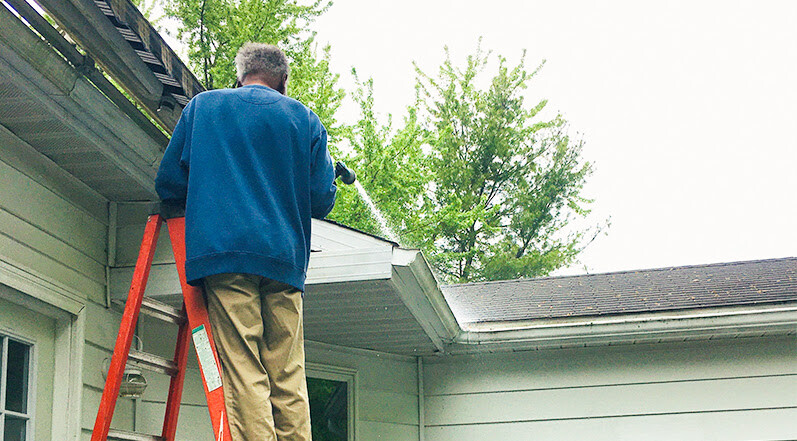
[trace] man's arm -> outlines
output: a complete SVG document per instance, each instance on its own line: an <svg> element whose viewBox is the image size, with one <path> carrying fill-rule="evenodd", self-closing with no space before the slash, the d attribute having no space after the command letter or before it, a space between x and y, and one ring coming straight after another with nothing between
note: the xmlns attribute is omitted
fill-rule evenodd
<svg viewBox="0 0 797 441"><path fill-rule="evenodd" d="M327 146L327 132L322 126L319 134L313 141L311 148L311 171L310 175L311 205L311 212L313 218L322 219L332 210L335 200L337 188L334 182L335 176L334 167Z"/></svg>
<svg viewBox="0 0 797 441"><path fill-rule="evenodd" d="M183 112L176 126L170 141L162 159L156 179L156 190L162 201L176 205L184 205L187 197L190 149L190 135L189 110L190 102Z"/></svg>

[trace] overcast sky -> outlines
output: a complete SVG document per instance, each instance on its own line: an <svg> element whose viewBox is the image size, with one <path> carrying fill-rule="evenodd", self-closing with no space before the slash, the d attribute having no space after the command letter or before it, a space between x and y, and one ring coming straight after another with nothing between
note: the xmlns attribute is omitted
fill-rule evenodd
<svg viewBox="0 0 797 441"><path fill-rule="evenodd" d="M611 217L611 228L582 254L581 263L558 274L600 272L792 256L797 255L797 47L797 1L532 1L338 0L315 25L319 40L332 45L332 68L342 74L342 84L350 89L350 68L355 65L361 78L374 77L377 110L400 120L413 97L413 60L430 73L443 61L443 47L448 45L456 62L474 50L479 36L483 37L482 47L516 60L526 48L529 67L546 58L547 63L526 94L530 103L546 97L552 112L559 111L570 121L572 132L586 140L584 156L596 166L585 191L594 200L593 224ZM356 116L349 106L343 118Z"/></svg>

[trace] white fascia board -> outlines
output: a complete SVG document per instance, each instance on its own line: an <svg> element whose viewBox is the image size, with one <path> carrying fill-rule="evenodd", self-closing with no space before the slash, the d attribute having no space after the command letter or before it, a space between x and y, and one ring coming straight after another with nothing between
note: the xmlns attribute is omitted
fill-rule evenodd
<svg viewBox="0 0 797 441"><path fill-rule="evenodd" d="M391 277L391 261L392 253L390 247L378 247L374 248L339 251L323 251L311 253L307 275L306 284L316 284L340 282L388 279Z"/></svg>
<svg viewBox="0 0 797 441"><path fill-rule="evenodd" d="M522 323L486 323L470 325L458 335L455 341L458 345L482 348L486 350L528 348L538 348L600 344L625 343L636 341L669 340L688 338L726 337L761 332L792 332L797 329L797 302L777 305L762 305L703 309L597 318L529 321Z"/></svg>
<svg viewBox="0 0 797 441"><path fill-rule="evenodd" d="M43 276L31 273L9 262L0 259L0 284L8 286L20 292L27 294L59 309L74 315L78 315L83 310L86 300L79 294L53 280L46 280ZM0 297L4 297L1 292Z"/></svg>
<svg viewBox="0 0 797 441"><path fill-rule="evenodd" d="M337 252L322 252L312 253L306 280L306 284L339 283L355 281L390 279L391 275L391 249L377 248L371 249ZM156 297L168 297L181 296L181 288L174 262L173 263L153 264L147 284L146 295ZM111 268L111 299L126 299L134 271L134 266Z"/></svg>
<svg viewBox="0 0 797 441"><path fill-rule="evenodd" d="M460 353L565 347L693 338L725 337L755 333L784 333L797 331L797 303L710 308L603 317L550 319L507 322L490 322L460 325L456 320L438 286L425 259L417 250L395 249L393 263L395 268L410 267L415 281L400 280L403 285L396 288L399 294L427 332L446 342L446 336L451 336L445 349L446 353ZM418 290L406 289L412 282L423 286L423 298L418 294Z"/></svg>

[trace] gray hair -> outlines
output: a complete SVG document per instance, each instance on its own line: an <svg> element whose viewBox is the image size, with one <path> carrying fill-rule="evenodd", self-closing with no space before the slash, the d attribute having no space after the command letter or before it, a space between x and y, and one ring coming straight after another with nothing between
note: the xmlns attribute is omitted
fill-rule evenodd
<svg viewBox="0 0 797 441"><path fill-rule="evenodd" d="M248 75L253 74L259 74L277 79L281 79L283 75L289 74L290 69L288 65L287 57L277 46L260 43L247 42L239 49L235 58L235 62L238 80L241 81Z"/></svg>

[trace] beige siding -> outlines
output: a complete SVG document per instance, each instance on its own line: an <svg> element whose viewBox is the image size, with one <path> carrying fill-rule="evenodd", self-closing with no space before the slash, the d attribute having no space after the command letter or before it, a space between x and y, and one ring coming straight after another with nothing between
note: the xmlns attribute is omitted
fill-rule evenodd
<svg viewBox="0 0 797 441"><path fill-rule="evenodd" d="M358 440L363 440L368 441L372 440L383 441L416 441L419 439L418 434L418 425L410 426L390 423L386 423L370 421L361 421L358 436ZM493 438L482 438L483 440L494 439Z"/></svg>
<svg viewBox="0 0 797 441"><path fill-rule="evenodd" d="M424 369L426 438L433 441L453 440L460 441L491 439L523 440L530 439L733 439L797 438L797 428L792 423L797 417L797 341L793 335L788 337L685 342L678 344L667 344L501 353L428 360ZM765 428L759 421L771 421Z"/></svg>
<svg viewBox="0 0 797 441"><path fill-rule="evenodd" d="M689 441L770 440L795 439L793 434L783 438L784 428L794 426L797 416L793 409L773 409L769 410L746 410L718 413L703 413L656 415L549 421L521 422L510 424L493 424L440 427L427 427L425 435L427 441L455 440L462 441L506 440L609 441L670 440Z"/></svg>

